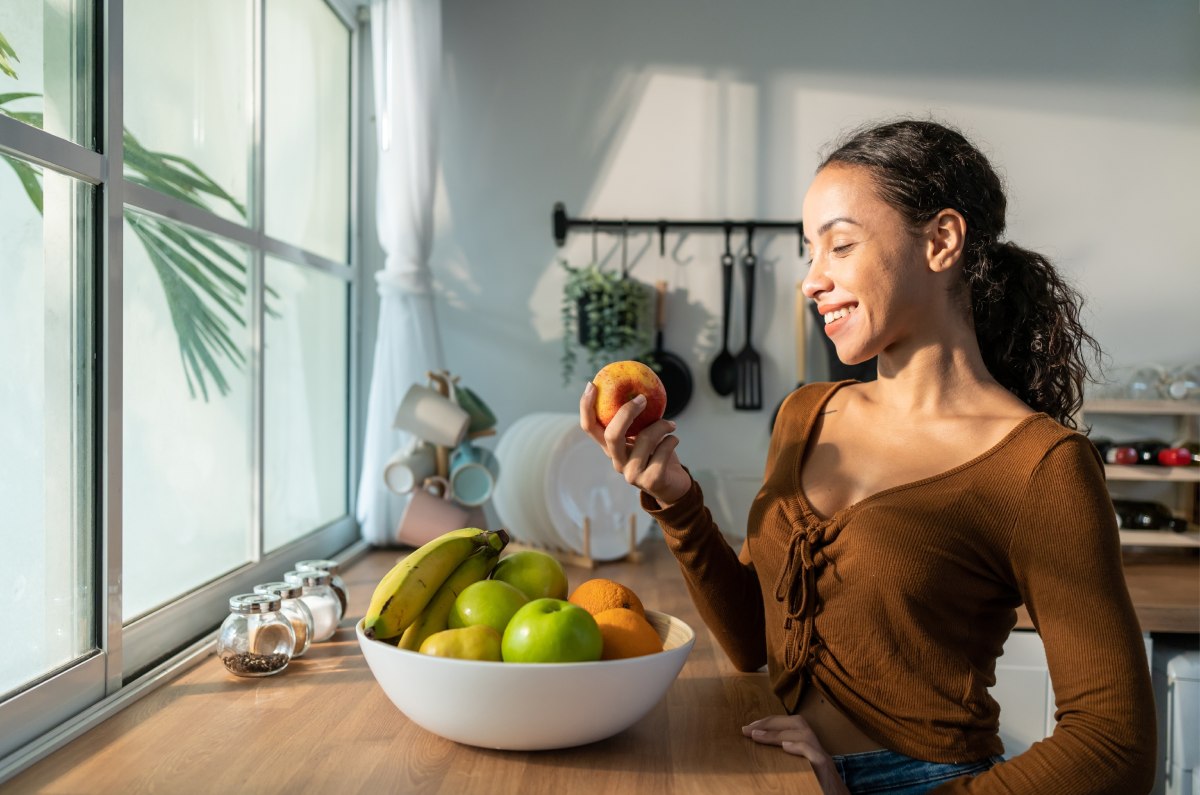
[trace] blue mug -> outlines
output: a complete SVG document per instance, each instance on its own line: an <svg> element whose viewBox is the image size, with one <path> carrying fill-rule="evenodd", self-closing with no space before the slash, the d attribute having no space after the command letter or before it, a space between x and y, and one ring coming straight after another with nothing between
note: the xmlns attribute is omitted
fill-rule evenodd
<svg viewBox="0 0 1200 795"><path fill-rule="evenodd" d="M450 457L449 481L451 494L456 502L468 507L477 507L487 502L494 490L499 471L499 463L494 454L489 450L465 442L454 449Z"/></svg>

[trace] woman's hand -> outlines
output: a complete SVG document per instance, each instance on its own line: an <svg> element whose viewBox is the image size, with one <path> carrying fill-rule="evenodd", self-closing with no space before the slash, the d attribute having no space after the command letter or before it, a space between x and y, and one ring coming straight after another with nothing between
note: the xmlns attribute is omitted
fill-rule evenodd
<svg viewBox="0 0 1200 795"><path fill-rule="evenodd" d="M752 722L742 728L743 734L759 743L780 746L784 752L804 757L809 760L825 795L849 795L849 791L841 778L831 757L826 753L806 721L800 715L774 715Z"/></svg>
<svg viewBox="0 0 1200 795"><path fill-rule="evenodd" d="M633 420L646 406L645 397L639 396L622 406L606 428L600 425L595 412L595 386L589 382L580 400L580 425L604 450L612 462L615 470L621 473L629 483L648 493L657 500L661 507L665 507L681 499L691 488L691 478L680 462L675 452L679 438L669 434L675 429L675 422L660 420L644 428L632 441L626 438L626 432Z"/></svg>

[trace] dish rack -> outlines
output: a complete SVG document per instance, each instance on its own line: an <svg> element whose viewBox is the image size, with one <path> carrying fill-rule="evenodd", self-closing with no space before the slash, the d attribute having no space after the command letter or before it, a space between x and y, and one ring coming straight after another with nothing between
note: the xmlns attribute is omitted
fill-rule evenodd
<svg viewBox="0 0 1200 795"><path fill-rule="evenodd" d="M559 547L553 547L532 542L512 541L507 548L515 550L526 549L540 551L553 557L565 564L591 570L605 563L625 562L640 563L643 559L643 554L638 548L636 540L636 515L631 514L628 519L628 552L623 556L614 560L599 561L591 556L591 521L589 517L583 517L582 526L582 554Z"/></svg>

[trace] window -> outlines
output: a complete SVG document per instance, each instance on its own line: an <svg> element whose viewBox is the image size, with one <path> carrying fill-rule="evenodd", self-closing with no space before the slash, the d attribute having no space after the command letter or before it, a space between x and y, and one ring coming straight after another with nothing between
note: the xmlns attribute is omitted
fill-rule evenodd
<svg viewBox="0 0 1200 795"><path fill-rule="evenodd" d="M14 653L0 656L0 781L70 737L69 722L91 704L112 704L120 692L185 647L205 640L225 616L228 597L278 576L298 559L331 556L358 540L351 502L356 475L353 229L354 64L358 36L349 0L6 0L0 7L0 335L0 509L4 516L0 587L11 599L0 628Z"/></svg>

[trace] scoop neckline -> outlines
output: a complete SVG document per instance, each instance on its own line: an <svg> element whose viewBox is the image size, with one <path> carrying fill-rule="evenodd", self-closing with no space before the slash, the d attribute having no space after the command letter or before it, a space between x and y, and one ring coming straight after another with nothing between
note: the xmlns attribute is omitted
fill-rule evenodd
<svg viewBox="0 0 1200 795"><path fill-rule="evenodd" d="M1036 419L1049 416L1043 412L1035 412L1020 419L998 442L972 458L952 468L936 474L881 490L843 507L828 516L822 516L811 503L804 489L801 476L816 419L832 396L846 385L862 383L855 379L848 379L834 383L814 405L805 421L804 444L794 468L794 479L796 494L805 511L820 523L831 523L840 517L857 509L865 504L897 492L921 486L953 476L985 460L999 451Z"/></svg>

